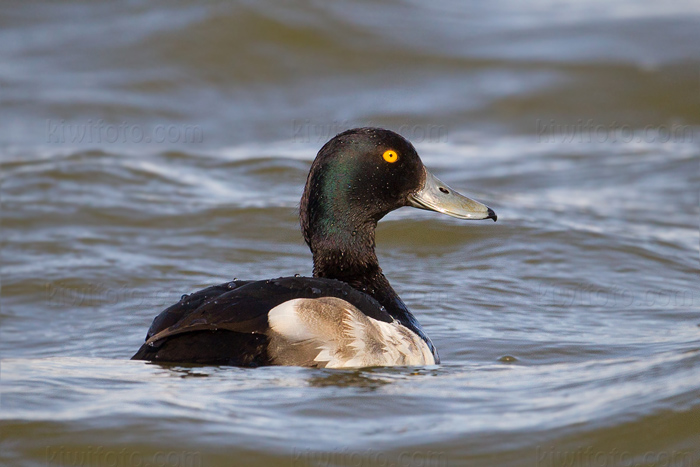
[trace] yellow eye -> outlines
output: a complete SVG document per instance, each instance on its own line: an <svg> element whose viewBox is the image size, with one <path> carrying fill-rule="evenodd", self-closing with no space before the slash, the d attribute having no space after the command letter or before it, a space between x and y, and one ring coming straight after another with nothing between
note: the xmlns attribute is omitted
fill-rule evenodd
<svg viewBox="0 0 700 467"><path fill-rule="evenodd" d="M396 162L398 158L398 156L396 152L392 150L388 150L383 153L383 157L386 162L392 163Z"/></svg>

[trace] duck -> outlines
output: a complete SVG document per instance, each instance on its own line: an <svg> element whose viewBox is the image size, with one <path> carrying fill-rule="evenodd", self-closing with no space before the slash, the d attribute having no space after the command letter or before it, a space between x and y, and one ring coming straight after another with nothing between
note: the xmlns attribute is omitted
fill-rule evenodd
<svg viewBox="0 0 700 467"><path fill-rule="evenodd" d="M320 368L352 368L394 366L423 366L441 363L437 349L381 271L375 249L375 231L378 221L392 211L407 206L434 211L464 220L498 219L491 208L452 189L426 169L413 145L401 135L387 129L366 127L351 129L338 134L322 146L312 164L305 185L299 208L302 235L313 256L313 277L291 276L265 280L233 280L182 296L181 300L163 311L153 320L143 344L131 359L150 362L251 367L282 365Z"/></svg>

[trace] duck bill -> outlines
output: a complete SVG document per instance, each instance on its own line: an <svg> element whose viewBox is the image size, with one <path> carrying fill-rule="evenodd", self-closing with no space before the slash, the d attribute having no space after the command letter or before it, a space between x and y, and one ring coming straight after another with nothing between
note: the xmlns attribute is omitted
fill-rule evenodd
<svg viewBox="0 0 700 467"><path fill-rule="evenodd" d="M425 171L425 181L423 187L418 191L409 196L409 203L413 206L422 209L436 211L456 218L473 220L488 219L497 220L497 215L491 208L479 202L464 196L451 188L429 172L426 168Z"/></svg>

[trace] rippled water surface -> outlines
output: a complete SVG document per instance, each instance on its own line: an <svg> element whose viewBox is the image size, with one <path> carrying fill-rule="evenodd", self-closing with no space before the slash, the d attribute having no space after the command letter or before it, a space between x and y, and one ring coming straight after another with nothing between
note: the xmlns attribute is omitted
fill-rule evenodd
<svg viewBox="0 0 700 467"><path fill-rule="evenodd" d="M245 465L522 466L700 466L700 295L698 291L700 144L700 12L698 2L456 2L440 1L314 2L7 2L0 7L0 142L2 213L2 288L0 316L1 459L4 465L189 466ZM184 294L234 278L255 279L310 273L311 259L298 228L297 206L309 166L319 147L339 130L374 124L398 131L413 141L426 164L439 178L495 208L499 222L471 223L408 208L390 214L378 227L378 252L384 272L440 350L442 365L422 368L379 368L348 371L274 367L253 369L158 365L127 360L141 344L153 316Z"/></svg>

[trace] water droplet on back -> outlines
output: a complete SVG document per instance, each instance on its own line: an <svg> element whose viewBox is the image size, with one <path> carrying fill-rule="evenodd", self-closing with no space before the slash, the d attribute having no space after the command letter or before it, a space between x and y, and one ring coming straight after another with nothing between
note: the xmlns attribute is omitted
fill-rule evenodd
<svg viewBox="0 0 700 467"><path fill-rule="evenodd" d="M506 355L501 357L497 360L503 363L513 363L518 361L519 360L515 357L508 355Z"/></svg>

